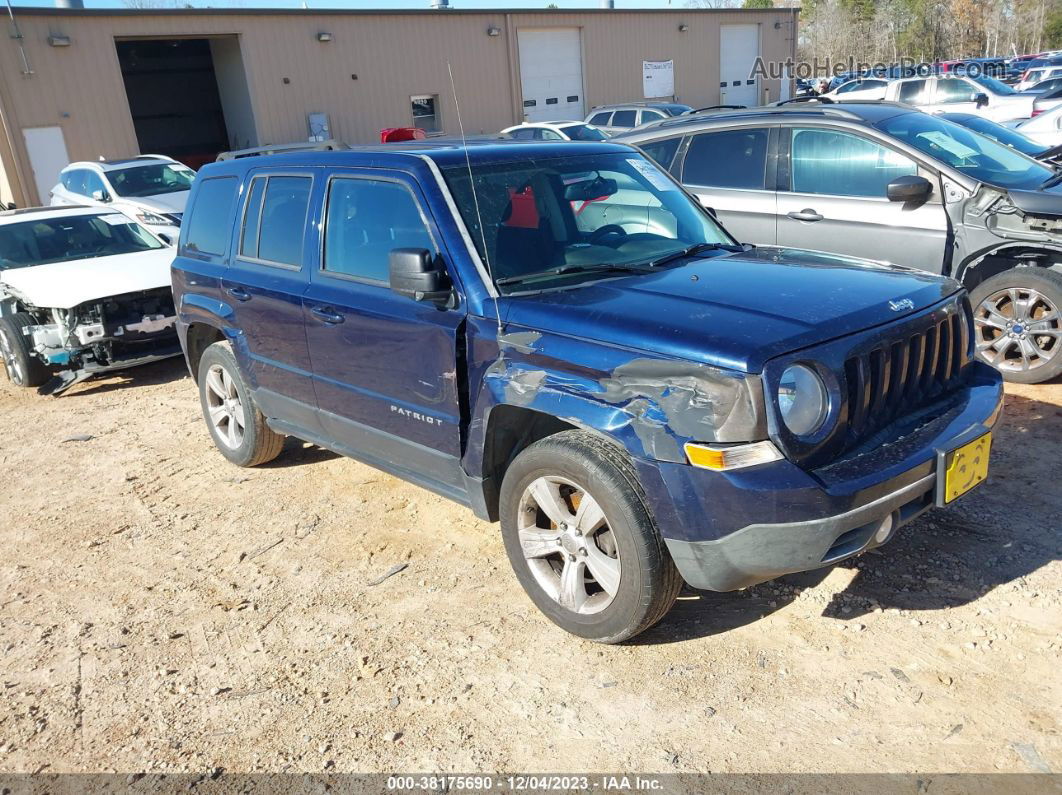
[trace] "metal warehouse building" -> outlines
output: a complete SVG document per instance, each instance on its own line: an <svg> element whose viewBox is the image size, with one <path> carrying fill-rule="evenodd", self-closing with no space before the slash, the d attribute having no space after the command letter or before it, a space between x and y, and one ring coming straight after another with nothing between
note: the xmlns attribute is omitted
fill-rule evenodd
<svg viewBox="0 0 1062 795"><path fill-rule="evenodd" d="M780 63L794 56L796 9L627 11L606 9L579 12L431 9L413 11L91 10L16 7L8 35L0 40L0 203L44 204L60 168L72 160L127 157L140 153L166 153L196 166L227 149L331 137L351 143L377 142L382 127L418 126L431 133L456 134L459 128L446 65L451 64L467 134L489 133L522 121L581 118L594 106L661 96L695 106L756 103L788 96L789 86L777 80L749 78L756 59Z"/></svg>

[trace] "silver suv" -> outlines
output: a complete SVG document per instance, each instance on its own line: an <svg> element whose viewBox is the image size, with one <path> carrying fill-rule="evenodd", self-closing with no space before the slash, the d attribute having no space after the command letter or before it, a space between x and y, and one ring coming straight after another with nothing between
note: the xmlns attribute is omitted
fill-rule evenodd
<svg viewBox="0 0 1062 795"><path fill-rule="evenodd" d="M682 115L692 110L691 106L678 103L635 102L623 104L596 106L584 120L612 136L642 125Z"/></svg>
<svg viewBox="0 0 1062 795"><path fill-rule="evenodd" d="M688 116L664 121L619 137L620 141L635 145L674 174L742 242L816 250L886 261L956 277L971 291L978 356L1001 370L1007 380L1036 384L1062 374L1062 172L963 127L900 104L883 102L824 105L798 104Z"/></svg>

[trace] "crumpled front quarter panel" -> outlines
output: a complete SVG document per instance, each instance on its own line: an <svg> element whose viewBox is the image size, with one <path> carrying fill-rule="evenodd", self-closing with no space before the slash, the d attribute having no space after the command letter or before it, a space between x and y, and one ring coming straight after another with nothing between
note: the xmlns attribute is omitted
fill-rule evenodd
<svg viewBox="0 0 1062 795"><path fill-rule="evenodd" d="M688 361L650 357L644 352L506 324L499 335L496 321L471 317L468 335L470 383L480 386L472 391L472 418L465 470L475 472L482 459L483 438L491 409L502 404L532 409L607 435L623 445L636 458L685 463L683 444L687 441L712 442L749 441L766 438L766 426L759 377Z"/></svg>

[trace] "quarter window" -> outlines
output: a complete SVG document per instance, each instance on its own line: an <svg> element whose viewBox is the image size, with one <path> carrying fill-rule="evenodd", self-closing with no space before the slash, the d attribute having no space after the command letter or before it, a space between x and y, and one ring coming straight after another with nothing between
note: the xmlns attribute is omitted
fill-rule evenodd
<svg viewBox="0 0 1062 795"><path fill-rule="evenodd" d="M394 248L415 248L438 252L413 194L404 185L391 181L357 178L335 178L330 184L327 209L323 258L323 269L328 272L385 283L389 282L389 255Z"/></svg>
<svg viewBox="0 0 1062 795"><path fill-rule="evenodd" d="M684 159L682 183L723 188L763 190L765 185L765 170L769 131L765 128L748 128L706 133L694 136Z"/></svg>
<svg viewBox="0 0 1062 795"><path fill-rule="evenodd" d="M670 170L671 165L681 140L680 136L663 140L644 143L639 146L647 155L665 169Z"/></svg>
<svg viewBox="0 0 1062 795"><path fill-rule="evenodd" d="M182 227L182 233L184 237L184 248L188 251L221 256L227 252L238 183L236 177L219 177L205 179L198 185L190 216Z"/></svg>
<svg viewBox="0 0 1062 795"><path fill-rule="evenodd" d="M303 242L306 217L312 181L310 177L278 175L254 178L249 192L241 237L241 256L278 264L299 267L302 263Z"/></svg>
<svg viewBox="0 0 1062 795"><path fill-rule="evenodd" d="M794 129L791 150L792 191L802 193L885 198L887 184L898 176L917 175L917 166L912 160L892 150L853 134L823 129Z"/></svg>

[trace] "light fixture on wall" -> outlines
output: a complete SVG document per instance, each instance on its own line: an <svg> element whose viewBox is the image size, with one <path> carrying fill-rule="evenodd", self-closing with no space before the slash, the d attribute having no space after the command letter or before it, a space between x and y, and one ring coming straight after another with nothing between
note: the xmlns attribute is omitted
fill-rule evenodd
<svg viewBox="0 0 1062 795"><path fill-rule="evenodd" d="M486 32L488 36L493 37L499 36L501 32L500 28L495 25L490 25L492 26L488 27Z"/></svg>
<svg viewBox="0 0 1062 795"><path fill-rule="evenodd" d="M71 40L69 36L61 35L49 35L47 40L49 45L53 47L67 47L71 45Z"/></svg>
<svg viewBox="0 0 1062 795"><path fill-rule="evenodd" d="M330 42L333 40L333 36L330 32L322 31L317 33L317 40L323 43Z"/></svg>
<svg viewBox="0 0 1062 795"><path fill-rule="evenodd" d="M684 32L683 33L688 31L689 27L687 24L683 23L678 26L679 33L680 32Z"/></svg>

